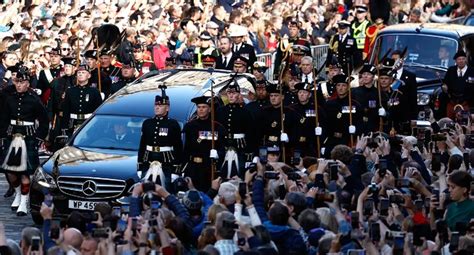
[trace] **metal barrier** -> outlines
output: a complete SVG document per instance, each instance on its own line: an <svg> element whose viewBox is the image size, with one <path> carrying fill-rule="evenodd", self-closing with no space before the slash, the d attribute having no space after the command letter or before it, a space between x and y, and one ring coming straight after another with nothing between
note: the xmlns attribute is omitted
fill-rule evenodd
<svg viewBox="0 0 474 255"><path fill-rule="evenodd" d="M313 64L315 69L319 69L323 65L325 64L327 55L329 48L328 43L323 45L311 46L311 54L313 58ZM273 80L274 66L276 54L275 52L273 53L263 53L257 55L257 61L263 62L268 68L265 73L265 77L269 80ZM318 75L323 78L326 78L326 72L322 72Z"/></svg>

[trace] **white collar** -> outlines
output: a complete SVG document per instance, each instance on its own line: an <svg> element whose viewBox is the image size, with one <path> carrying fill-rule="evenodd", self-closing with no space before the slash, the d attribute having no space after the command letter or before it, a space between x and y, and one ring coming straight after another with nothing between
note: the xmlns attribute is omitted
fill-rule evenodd
<svg viewBox="0 0 474 255"><path fill-rule="evenodd" d="M461 70L463 74L465 73L467 69L467 65L462 69L457 68L457 71Z"/></svg>

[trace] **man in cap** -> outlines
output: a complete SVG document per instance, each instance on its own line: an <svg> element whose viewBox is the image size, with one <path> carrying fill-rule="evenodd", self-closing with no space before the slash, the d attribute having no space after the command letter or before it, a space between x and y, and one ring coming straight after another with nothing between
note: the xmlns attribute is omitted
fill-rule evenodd
<svg viewBox="0 0 474 255"><path fill-rule="evenodd" d="M278 44L275 59L274 77L278 77L283 58L288 50L292 49L295 44L296 52L301 52L299 56L307 55L311 55L306 52L310 49L310 45L309 41L299 37L300 27L300 22L295 18L293 18L288 21L287 27L288 25L289 34L283 36L280 40ZM287 59L288 63L292 64L291 63L290 59Z"/></svg>
<svg viewBox="0 0 474 255"><path fill-rule="evenodd" d="M298 121L294 124L296 125L295 132L295 149L300 151L302 157L307 156L316 156L316 134L315 130L316 126L316 111L314 97L312 97L314 93L314 84L302 82L295 85L297 92L298 102L290 107L297 113ZM325 114L318 101L317 115L319 123L318 126L325 130Z"/></svg>
<svg viewBox="0 0 474 255"><path fill-rule="evenodd" d="M120 73L120 68L116 66L112 65L112 60L113 58L112 53L110 49L105 48L100 52L100 56L99 58L101 71L105 73L110 79L112 84L118 81ZM109 91L111 87L105 87L104 85L106 84L102 84L105 93L105 91Z"/></svg>
<svg viewBox="0 0 474 255"><path fill-rule="evenodd" d="M295 87L297 83L301 82L301 70L298 66L297 64L291 64L289 68L289 77L286 79L288 80L286 89L284 91L284 96L285 94L284 101L284 105L287 106L292 105L298 102L297 91Z"/></svg>
<svg viewBox="0 0 474 255"><path fill-rule="evenodd" d="M175 171L177 165L179 165L181 161L182 144L181 133L181 127L177 121L168 117L170 105L170 101L165 91L166 87L161 85L162 94L155 97L154 108L155 116L144 121L142 127L141 136L138 154L138 170L144 172L148 170L153 162L157 161L161 163L161 167L164 174L164 179L166 183L161 183L162 187L166 185L166 189L170 188L171 180L171 173ZM161 178L157 178L159 181Z"/></svg>
<svg viewBox="0 0 474 255"><path fill-rule="evenodd" d="M233 64L235 59L234 54L232 51L232 40L228 37L224 36L219 39L219 47L220 53L217 59L216 64L216 68L219 69L232 70L233 68Z"/></svg>
<svg viewBox="0 0 474 255"><path fill-rule="evenodd" d="M48 104L48 109L52 118L52 129L49 135L49 141L52 145L53 152L61 148L56 146L55 138L61 134L61 130L63 117L63 106L67 89L74 87L76 83L75 68L76 63L74 58L63 58L64 68L64 75L58 78L54 79L52 83L51 82L52 90L50 100Z"/></svg>
<svg viewBox="0 0 474 255"><path fill-rule="evenodd" d="M76 129L86 120L91 117L93 112L99 107L102 102L102 99L100 93L97 88L91 87L89 80L91 75L86 65L80 65L77 69L76 73L77 81L76 86L70 88L66 90L62 107L63 111L63 118L62 129L70 136L73 132Z"/></svg>
<svg viewBox="0 0 474 255"><path fill-rule="evenodd" d="M343 73L350 75L353 70L361 64L361 52L357 49L357 44L354 38L350 35L349 30L350 22L343 20L338 22L338 33L332 36L329 43L329 49L327 59L332 59L333 56L336 56L340 65L342 66Z"/></svg>
<svg viewBox="0 0 474 255"><path fill-rule="evenodd" d="M48 133L49 121L47 112L36 93L29 89L30 83L29 71L25 67L21 66L16 74L13 78L14 89L5 92L3 107L0 113L0 140L4 147L3 161L1 167L2 171L6 173L10 184L15 190L15 197L11 206L12 210L16 210L17 216L26 216L29 203L29 197L30 177L39 165L38 149L43 143Z"/></svg>
<svg viewBox="0 0 474 255"><path fill-rule="evenodd" d="M394 64L398 61L402 61L402 62L397 68L396 73L395 79L403 81L402 85L398 89L407 99L410 106L404 114L406 123L407 122L418 119L417 96L417 83L415 74L403 68L403 64L403 60L401 54L402 54L399 50L395 50L392 54L391 58L395 61Z"/></svg>
<svg viewBox="0 0 474 255"><path fill-rule="evenodd" d="M230 36L233 42L233 49L232 47L233 54L242 56L248 59L248 64L252 66L254 62L257 61L255 50L253 46L249 44L244 42L244 37L247 36L247 29L244 27L240 26L236 26L234 27L230 27L233 28L230 33Z"/></svg>
<svg viewBox="0 0 474 255"><path fill-rule="evenodd" d="M216 48L217 46L219 31L219 25L216 23L212 21L210 21L206 23L206 31L210 34L212 43L213 43Z"/></svg>
<svg viewBox="0 0 474 255"><path fill-rule="evenodd" d="M356 41L357 46L357 50L358 50L361 56L364 49L366 36L366 31L369 26L370 26L370 22L367 18L367 10L368 10L367 6L363 5L358 5L356 6L355 7L356 14L356 18L352 23L351 28L352 36Z"/></svg>
<svg viewBox="0 0 474 255"><path fill-rule="evenodd" d="M41 100L45 106L49 99L51 91L51 83L53 79L59 77L61 74L62 67L61 66L61 52L60 48L52 48L50 54L49 68L44 69L40 71L36 88L41 90Z"/></svg>
<svg viewBox="0 0 474 255"><path fill-rule="evenodd" d="M350 144L350 138L352 134L354 136L360 133L361 122L362 122L361 108L359 103L352 99L351 104L351 110L349 106L349 81L347 76L343 74L340 74L333 77L333 81L336 86L336 91L337 97L328 101L325 106L327 121L328 124L326 128L327 136L325 143L324 155L328 157L334 147L339 144L343 144L347 145ZM352 123L349 121L352 116Z"/></svg>
<svg viewBox="0 0 474 255"><path fill-rule="evenodd" d="M121 75L119 81L113 84L111 88L110 95L112 95L122 88L126 86L128 84L132 82L136 79L135 74L135 70L130 63L123 63L122 66L121 71Z"/></svg>
<svg viewBox="0 0 474 255"><path fill-rule="evenodd" d="M466 53L462 50L460 50L455 54L454 58L456 65L449 67L446 73L444 78L443 91L448 96L447 105L446 116L454 120L455 114L454 109L456 105L462 105L465 111L469 111L470 107L474 107L474 70L472 67L468 66Z"/></svg>
<svg viewBox="0 0 474 255"><path fill-rule="evenodd" d="M243 56L239 55L235 57L233 68L233 72L238 73L247 73L248 70L249 60Z"/></svg>
<svg viewBox="0 0 474 255"><path fill-rule="evenodd" d="M135 66L135 70L136 69L138 73L138 77L139 77L151 71L153 71L157 70L153 61L144 59L144 48L142 44L134 44L133 47L133 61L129 63L136 65Z"/></svg>
<svg viewBox="0 0 474 255"><path fill-rule="evenodd" d="M332 59L328 60L327 69L327 80L320 83L318 86L317 94L319 103L324 106L324 105L327 101L328 100L334 97L335 97L335 85L333 81L332 80L336 75L341 74L342 70L341 67L338 62L337 58L333 55Z"/></svg>
<svg viewBox="0 0 474 255"><path fill-rule="evenodd" d="M352 97L355 101L359 102L362 108L363 122L362 130L360 130L361 133L368 134L371 132L375 132L379 130L379 118L378 111L380 107L380 102L378 98L378 91L375 85L374 77L376 73L376 69L373 65L366 63L359 72L359 87L352 89Z"/></svg>
<svg viewBox="0 0 474 255"><path fill-rule="evenodd" d="M86 60L87 67L91 75L89 81L92 87L97 88L99 88L99 74L98 63L97 50L87 50L84 54L84 56ZM112 83L112 82L109 76L102 69L100 72L101 90L104 91L104 95L108 96L110 92L106 89L111 87Z"/></svg>
<svg viewBox="0 0 474 255"><path fill-rule="evenodd" d="M191 178L196 188L201 191L206 191L209 189L211 182L211 175L212 163L218 165L217 158L217 154L219 159L223 159L225 151L224 145L225 129L221 124L215 121L213 128L211 121L211 97L201 96L192 99L191 101L196 104L197 109L196 112L197 118L185 124L183 130L185 141L183 155L183 160L186 163L185 174ZM217 98L216 98L214 103L215 105L217 102ZM218 153L216 154L211 155L211 153ZM212 131L214 128L214 134Z"/></svg>
<svg viewBox="0 0 474 255"><path fill-rule="evenodd" d="M254 63L252 67L252 73L255 77L256 81L258 82L263 80L264 81L266 80L265 73L267 70L268 69L264 62L262 62L258 61Z"/></svg>
<svg viewBox="0 0 474 255"><path fill-rule="evenodd" d="M221 106L217 109L216 116L216 121L222 124L226 130L227 135L226 136L225 144L227 151L234 150L239 157L239 165L237 169L231 171L231 173L223 171L221 173L225 178L238 174L239 169L243 169L243 163L252 160L252 154L255 150L255 135L252 114L240 103L240 87L236 80L232 80L227 86L226 91L226 95L229 103L225 106Z"/></svg>
<svg viewBox="0 0 474 255"><path fill-rule="evenodd" d="M271 83L265 80L257 80L255 88L255 92L256 100L247 104L245 107L251 112L254 119L257 120L261 118L262 114L262 109L267 106L269 105L268 96L268 92L267 94L266 87Z"/></svg>
<svg viewBox="0 0 474 255"><path fill-rule="evenodd" d="M278 144L283 147L285 142L287 144L286 148L288 153L294 144L295 125L298 120L296 113L292 108L283 106L283 129L282 128L281 104L283 104L285 95L284 93L285 87L281 88L279 84L270 84L267 88L267 93L268 91L270 105L262 109L262 117L259 121L259 131L257 140L260 145L264 145L269 143Z"/></svg>
<svg viewBox="0 0 474 255"><path fill-rule="evenodd" d="M212 55L203 55L201 59L202 64L202 68L215 68L216 64L216 57Z"/></svg>
<svg viewBox="0 0 474 255"><path fill-rule="evenodd" d="M201 42L200 46L195 48L194 55L194 59L195 67L200 68L202 67L202 60L203 56L212 56L216 59L218 57L218 53L214 46L212 44L211 40L212 38L209 32L205 31L201 33L199 39L200 37Z"/></svg>

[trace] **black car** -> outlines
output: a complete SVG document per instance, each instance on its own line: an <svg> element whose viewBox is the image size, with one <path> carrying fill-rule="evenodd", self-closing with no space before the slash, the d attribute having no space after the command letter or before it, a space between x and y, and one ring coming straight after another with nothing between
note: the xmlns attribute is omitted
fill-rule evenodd
<svg viewBox="0 0 474 255"><path fill-rule="evenodd" d="M114 205L127 204L127 198L131 193L132 185L140 180L136 165L142 122L146 119L154 116L153 106L155 96L161 93L158 86L164 84L168 87L166 91L171 100L170 117L176 119L182 127L192 116L195 111L195 106L189 101L194 97L205 94L210 95L211 82L214 82L214 91L218 93L232 78L234 74L224 71L215 71L211 73L207 70L191 69L178 69L161 72L155 72L143 79L138 80L122 89L105 101L96 111L90 119L79 128L69 140L65 147L56 152L36 170L31 182L30 205L33 220L37 223L43 222L39 213L46 189L52 195L55 207L54 215L60 217L68 215L73 210L92 211L98 202L108 202ZM244 94L253 91L254 77L249 75L240 74L237 78ZM123 131L127 134L123 140L119 142L114 138L115 134Z"/></svg>
<svg viewBox="0 0 474 255"><path fill-rule="evenodd" d="M378 55L379 60L389 51L408 49L405 58L404 68L416 74L418 86L418 105L420 112L424 112L425 107L432 106L434 98L441 92L441 84L448 67L454 65L453 57L458 49L464 49L468 56L468 60L472 58L472 50L474 50L474 27L454 24L428 23L424 24L418 24L408 23L389 26L380 31L376 39L375 45L372 51L370 62L375 64L376 60L375 56ZM442 54L447 54L448 61L447 66L443 65L440 59ZM440 114L435 112L436 115Z"/></svg>

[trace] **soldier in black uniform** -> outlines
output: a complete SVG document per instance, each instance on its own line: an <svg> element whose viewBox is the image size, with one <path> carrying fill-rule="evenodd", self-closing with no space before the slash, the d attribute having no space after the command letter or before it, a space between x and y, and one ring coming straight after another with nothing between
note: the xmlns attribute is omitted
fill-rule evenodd
<svg viewBox="0 0 474 255"><path fill-rule="evenodd" d="M252 160L253 153L256 151L255 142L255 128L252 116L249 110L245 108L243 104L239 102L240 98L240 88L236 80L232 80L226 89L226 93L229 103L226 105L218 108L216 114L216 121L222 124L226 130L227 133L225 142L226 150L228 151L226 157L229 158L233 151L237 153L239 160L239 165L234 168L234 164L227 168L233 161L224 162L224 166L221 173L225 179L239 174L239 169L243 169L244 163Z"/></svg>
<svg viewBox="0 0 474 255"><path fill-rule="evenodd" d="M33 174L39 164L38 150L47 136L49 123L47 112L36 93L29 89L29 79L28 70L22 66L13 81L15 87L14 91L6 94L4 103L0 112L0 137L4 146L4 159L1 167L4 172L8 173L8 177L9 181L15 189L16 193L15 198L11 206L12 210L16 210L18 216L23 216L27 214L29 195L30 180L29 176Z"/></svg>
<svg viewBox="0 0 474 255"><path fill-rule="evenodd" d="M269 84L269 82L265 80L260 80L256 82L256 86L255 91L256 100L247 104L245 107L250 111L254 119L257 120L261 118L263 108L269 105L268 94L266 90L267 84Z"/></svg>
<svg viewBox="0 0 474 255"><path fill-rule="evenodd" d="M133 47L133 62L130 63L134 65L135 65L135 69L137 70L139 74L138 76L141 76L149 72L157 70L153 61L144 59L144 46L141 44L135 44Z"/></svg>
<svg viewBox="0 0 474 255"><path fill-rule="evenodd" d="M298 64L291 64L290 67L289 77L286 89L284 91L284 105L287 106L292 105L298 102L297 89L296 91L295 85L301 82L301 71L297 65Z"/></svg>
<svg viewBox="0 0 474 255"><path fill-rule="evenodd" d="M348 77L342 73L333 77L333 81L336 85L337 98L329 100L325 106L328 126L326 127L327 137L324 146L325 146L324 153L325 157L329 157L331 151L336 145L341 144L349 145L351 134L355 140L356 135L360 134L362 119L362 110L360 104L356 101L352 99L352 126L350 123L349 92L349 84Z"/></svg>
<svg viewBox="0 0 474 255"><path fill-rule="evenodd" d="M357 44L355 39L350 35L349 30L350 23L344 20L339 22L338 23L338 33L332 36L329 43L329 49L327 59L332 59L332 56L336 56L342 68L343 72L348 75L352 75L350 73L362 63L362 59L361 52L357 48Z"/></svg>
<svg viewBox="0 0 474 255"><path fill-rule="evenodd" d="M78 67L76 74L77 78L77 85L66 90L63 106L63 118L62 129L70 136L73 132L76 129L86 120L90 117L95 110L99 107L102 102L102 99L99 91L91 86L89 81L90 73L85 65L82 65Z"/></svg>
<svg viewBox="0 0 474 255"><path fill-rule="evenodd" d="M171 173L175 172L176 168L181 162L181 153L183 149L181 135L181 129L177 121L168 117L170 103L169 98L165 92L166 86L159 86L162 90L162 96L157 95L155 98L154 112L155 116L144 121L142 127L140 143L138 154L138 170L144 172L148 170L152 171L154 167L154 161L158 161L161 165L164 177L160 175L161 186L165 185L167 189L171 188Z"/></svg>
<svg viewBox="0 0 474 255"><path fill-rule="evenodd" d="M91 85L91 87L98 88L99 90L99 74L97 66L97 50L89 50L84 53L84 55L88 68L91 74L91 76L89 80ZM111 88L112 82L109 76L103 71L101 71L100 76L101 86L100 90L101 89L104 94L105 98L109 95L109 91L108 88Z"/></svg>
<svg viewBox="0 0 474 255"><path fill-rule="evenodd" d="M296 112L299 119L295 124L296 125L295 132L295 149L300 151L302 156L316 156L317 149L316 142L316 120L315 103L313 95L314 93L314 87L311 83L297 83L295 87L298 92L298 103L291 106ZM320 141L324 141L324 137L322 131L324 131L326 126L325 122L326 118L324 115L325 114L323 109L318 103L318 116L319 126L321 129L320 137Z"/></svg>
<svg viewBox="0 0 474 255"><path fill-rule="evenodd" d="M191 101L197 105L197 119L192 120L184 125L183 132L185 136L185 140L183 157L183 161L186 161L185 171L185 175L191 177L194 185L199 191L205 191L209 189L211 182L212 173L211 172L213 160L217 167L218 164L216 156L217 153L219 159L223 159L225 152L224 143L225 131L224 127L218 122L214 122L214 138L212 134L211 118L210 116L211 106L211 97L202 96L191 99ZM212 140L214 139L214 151L212 151Z"/></svg>
<svg viewBox="0 0 474 255"><path fill-rule="evenodd" d="M307 49L303 51L303 55L310 55L310 52L306 52L310 49L310 42L304 39L299 37L300 28L298 20L295 17L288 22L289 37L285 36L279 41L275 58L275 63L274 76L277 77L280 72L280 67L285 54L289 54L288 50L293 48L294 45L299 45L303 47L295 49L299 50L302 49ZM292 65L293 61L292 56L288 56L288 63ZM296 57L294 63L299 64Z"/></svg>
<svg viewBox="0 0 474 255"><path fill-rule="evenodd" d="M52 48L50 54L50 64L49 68L40 71L36 88L41 90L41 100L46 106L49 99L51 91L51 82L56 78L60 76L62 68L61 65L61 50L58 48Z"/></svg>
<svg viewBox="0 0 474 255"><path fill-rule="evenodd" d="M113 84L111 88L110 95L112 95L119 90L135 80L135 69L130 65L132 64L128 63L122 65L121 74L119 81Z"/></svg>
<svg viewBox="0 0 474 255"><path fill-rule="evenodd" d="M280 95L280 85L274 84L270 84L267 88L270 98L270 106L265 107L262 111L262 117L259 121L259 136L258 140L260 145L277 144L281 147L285 146L289 154L295 143L295 133L296 123L299 119L296 112L292 108L284 106L283 111L283 121L284 133L282 133L281 114L281 105L284 99L284 93Z"/></svg>
<svg viewBox="0 0 474 255"><path fill-rule="evenodd" d="M239 55L244 57L249 60L248 61L248 66L251 66L257 60L254 47L251 45L244 42L244 37L248 34L245 28L241 26L236 26L234 30L230 32L230 36L233 42L232 48L233 54L234 55Z"/></svg>
<svg viewBox="0 0 474 255"><path fill-rule="evenodd" d="M239 55L238 55L234 58L233 67L233 72L238 73L246 73L248 72L249 60L243 56Z"/></svg>
<svg viewBox="0 0 474 255"><path fill-rule="evenodd" d="M100 53L99 62L100 60L100 68L101 72L105 73L105 76L101 76L101 85L100 92L105 94L105 96L109 96L110 92L111 85L119 80L121 71L119 70L122 69L111 64L112 56L112 54L109 49L105 48ZM110 84L107 79L107 78L110 79Z"/></svg>
<svg viewBox="0 0 474 255"><path fill-rule="evenodd" d="M379 130L379 121L378 110L380 106L378 95L378 91L374 83L374 78L376 73L376 69L373 65L366 63L362 68L359 73L359 87L352 89L352 98L360 104L362 108L363 122L362 128L360 132L367 135L371 132L375 132Z"/></svg>
<svg viewBox="0 0 474 255"><path fill-rule="evenodd" d="M332 80L333 77L341 73L342 72L341 67L338 62L337 58L334 55L329 61L328 59L327 70L327 76L326 80L319 83L318 86L317 97L318 95L318 103L322 105L323 105L330 99L332 99L336 97L336 91L334 82Z"/></svg>
<svg viewBox="0 0 474 255"><path fill-rule="evenodd" d="M66 90L72 87L76 84L76 76L74 75L75 69L75 58L63 58L64 66L64 75L52 81L52 91L49 103L48 104L48 110L52 119L52 129L49 135L49 142L52 146L52 151L55 151L59 149L56 145L55 137L66 134L61 134L63 115L63 103L65 98Z"/></svg>

